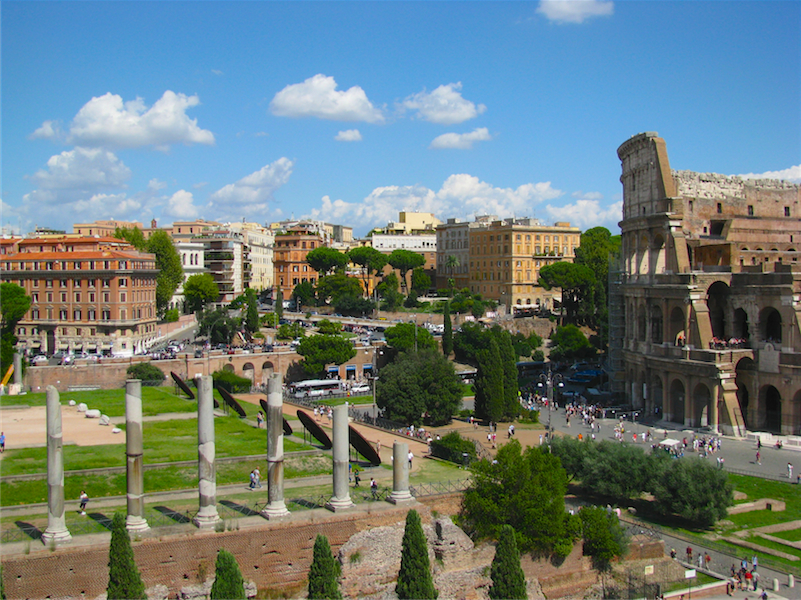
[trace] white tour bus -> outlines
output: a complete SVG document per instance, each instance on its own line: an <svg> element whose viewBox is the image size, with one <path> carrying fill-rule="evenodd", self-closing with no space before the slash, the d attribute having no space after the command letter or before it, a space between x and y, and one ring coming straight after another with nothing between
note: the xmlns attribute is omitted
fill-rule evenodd
<svg viewBox="0 0 801 600"><path fill-rule="evenodd" d="M289 384L288 389L290 394L296 398L303 398L319 396L324 396L343 393L341 381L332 379L326 379L322 380L308 380Z"/></svg>

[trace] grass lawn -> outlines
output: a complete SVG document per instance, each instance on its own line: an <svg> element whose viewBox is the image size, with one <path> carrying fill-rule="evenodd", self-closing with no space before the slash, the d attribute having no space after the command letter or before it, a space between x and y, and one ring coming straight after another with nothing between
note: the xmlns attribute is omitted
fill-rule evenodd
<svg viewBox="0 0 801 600"><path fill-rule="evenodd" d="M801 541L801 528L785 531L775 532L771 535L788 541L797 542Z"/></svg>
<svg viewBox="0 0 801 600"><path fill-rule="evenodd" d="M318 404L329 406L336 406L341 405L347 402L352 405L367 405L372 404L372 396L355 396L357 397L344 398L340 398L320 401Z"/></svg>
<svg viewBox="0 0 801 600"><path fill-rule="evenodd" d="M197 410L197 401L185 399L182 394L175 396L173 386L154 387L142 386L142 404L143 416L152 416L165 413L193 412ZM99 409L102 413L112 417L120 417L125 416L125 389L113 389L111 390L101 390L60 393L60 400L63 406L73 399L76 403L86 403L90 409ZM29 393L21 396L0 396L0 405L6 406L15 405L46 406L46 393Z"/></svg>
<svg viewBox="0 0 801 600"><path fill-rule="evenodd" d="M747 494L747 501L752 501L762 498L768 498L785 501L786 507L785 511L753 511L729 516L728 520L735 524L736 529L753 528L801 519L801 491L798 486L788 482L767 480L753 477L729 474L729 479L737 491Z"/></svg>
<svg viewBox="0 0 801 600"><path fill-rule="evenodd" d="M720 580L705 574L706 573L697 573L696 577L691 580L682 580L673 582L663 585L662 592L664 594L684 589L688 589L691 585L693 589L711 583L719 582Z"/></svg>

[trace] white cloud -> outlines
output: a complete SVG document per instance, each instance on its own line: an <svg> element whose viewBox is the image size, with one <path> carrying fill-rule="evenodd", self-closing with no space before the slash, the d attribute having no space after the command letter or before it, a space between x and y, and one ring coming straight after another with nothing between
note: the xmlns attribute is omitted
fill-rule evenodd
<svg viewBox="0 0 801 600"><path fill-rule="evenodd" d="M270 110L275 116L294 117L311 117L339 121L361 121L371 123L380 123L385 120L381 111L373 106L360 86L354 86L346 91L337 91L337 84L333 77L317 74L301 83L289 85L275 95L270 104Z"/></svg>
<svg viewBox="0 0 801 600"><path fill-rule="evenodd" d="M258 132L257 132L253 135L256 137L266 137L270 135L266 132L262 131Z"/></svg>
<svg viewBox="0 0 801 600"><path fill-rule="evenodd" d="M154 192L167 188L167 183L154 178L149 181L147 188L148 192Z"/></svg>
<svg viewBox="0 0 801 600"><path fill-rule="evenodd" d="M405 99L402 106L407 109L418 111L418 117L430 122L445 125L457 124L476 117L486 111L486 106L482 104L477 105L461 97L462 82L458 82L439 86L429 94L424 90Z"/></svg>
<svg viewBox="0 0 801 600"><path fill-rule="evenodd" d="M67 142L84 146L118 148L131 148L151 145L164 150L172 144L215 144L213 132L198 128L197 122L186 115L186 110L199 104L198 95L188 96L167 90L159 100L148 109L141 98L123 103L121 96L108 93L99 97L94 97L81 108L71 123ZM38 137L57 137L52 121L47 121L31 135Z"/></svg>
<svg viewBox="0 0 801 600"><path fill-rule="evenodd" d="M41 169L28 178L43 190L65 190L96 191L118 187L122 186L131 176L131 172L113 152L97 148L77 148L51 157L47 163L47 170Z"/></svg>
<svg viewBox="0 0 801 600"><path fill-rule="evenodd" d="M574 203L557 206L549 204L543 210L548 216L550 221L565 221L584 230L592 227L603 226L613 232L618 231L618 224L622 219L622 201L617 201L607 205L601 205L601 195L597 193L588 193L576 199Z"/></svg>
<svg viewBox="0 0 801 600"><path fill-rule="evenodd" d="M199 216L198 208L194 204L193 193L183 190L179 190L166 200L167 206L162 211L162 215L175 219L182 220L193 219Z"/></svg>
<svg viewBox="0 0 801 600"><path fill-rule="evenodd" d="M212 194L209 198L209 206L221 213L218 218L225 217L238 220L243 216L253 216L266 211L275 191L287 183L291 175L294 163L288 159L283 157L232 184L227 185Z"/></svg>
<svg viewBox="0 0 801 600"><path fill-rule="evenodd" d="M349 130L339 131L334 139L337 141L351 142L355 142L362 141L362 137L360 132L356 129L351 129Z"/></svg>
<svg viewBox="0 0 801 600"><path fill-rule="evenodd" d="M492 139L487 128L477 128L473 131L465 134L449 133L443 134L434 139L431 143L429 147L433 149L471 149L474 142L479 141L488 141Z"/></svg>
<svg viewBox="0 0 801 600"><path fill-rule="evenodd" d="M200 189L208 185L208 182L204 181L203 182L199 182L193 185L192 187L195 189Z"/></svg>
<svg viewBox="0 0 801 600"><path fill-rule="evenodd" d="M42 126L36 129L29 137L29 139L44 139L59 140L64 136L59 122L49 120L43 122Z"/></svg>
<svg viewBox="0 0 801 600"><path fill-rule="evenodd" d="M221 70L213 69L211 71L214 75L221 76L223 75L223 72Z"/></svg>
<svg viewBox="0 0 801 600"><path fill-rule="evenodd" d="M786 169L778 171L768 171L763 173L757 174L752 173L740 175L739 176L745 179L777 179L786 180L795 183L801 183L801 165L797 165Z"/></svg>
<svg viewBox="0 0 801 600"><path fill-rule="evenodd" d="M502 218L516 216L534 216L534 205L562 196L562 192L551 187L550 182L524 184L516 188L498 188L473 176L465 174L456 174L449 177L437 192L424 186L388 186L376 188L361 202L348 203L340 199L333 200L328 196L323 197L320 208L313 210L309 216L313 218L333 222L346 222L356 227L368 228L385 225L389 221L396 221L399 210L431 212L440 217L457 217L469 219L478 215L495 214Z"/></svg>
<svg viewBox="0 0 801 600"><path fill-rule="evenodd" d="M548 20L560 23L570 23L579 24L590 18L596 17L609 16L613 14L614 10L614 3L610 0L541 0L536 12L545 16Z"/></svg>

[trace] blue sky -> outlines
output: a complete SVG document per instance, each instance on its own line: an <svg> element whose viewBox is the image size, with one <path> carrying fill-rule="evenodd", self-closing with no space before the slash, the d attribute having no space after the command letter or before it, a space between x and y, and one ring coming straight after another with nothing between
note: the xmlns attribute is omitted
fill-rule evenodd
<svg viewBox="0 0 801 600"><path fill-rule="evenodd" d="M551 2L2 2L2 226L27 232L36 225L70 229L73 222L110 218L166 223L193 218L266 222L293 217L312 217L352 226L358 236L397 217L399 210L433 211L440 219L488 214L538 218L547 224L566 220L584 229L601 224L616 233L621 213L620 167L615 149L634 133L656 130L666 141L672 168L734 175L763 175L801 181L801 2L582 1Z"/></svg>

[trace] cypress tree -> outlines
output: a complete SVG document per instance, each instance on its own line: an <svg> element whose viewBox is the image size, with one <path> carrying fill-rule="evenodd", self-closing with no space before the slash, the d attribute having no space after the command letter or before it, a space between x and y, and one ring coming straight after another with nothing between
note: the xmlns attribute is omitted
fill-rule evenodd
<svg viewBox="0 0 801 600"><path fill-rule="evenodd" d="M109 581L107 589L107 600L147 600L145 587L135 562L125 517L122 513L115 513L112 523L109 553Z"/></svg>
<svg viewBox="0 0 801 600"><path fill-rule="evenodd" d="M327 537L318 533L315 542L313 552L313 559L310 569L308 587L308 598L314 600L338 600L342 598L337 581L341 571L340 565L332 553Z"/></svg>
<svg viewBox="0 0 801 600"><path fill-rule="evenodd" d="M283 296L282 289L278 286L276 296L274 302L274 311L278 319L279 320L283 318ZM278 323L276 323L276 327L278 327Z"/></svg>
<svg viewBox="0 0 801 600"><path fill-rule="evenodd" d="M505 330L498 327L492 329L498 341L499 357L503 374L503 413L504 417L510 420L514 420L520 413L520 406L518 392L518 374L514 349L512 344L511 335Z"/></svg>
<svg viewBox="0 0 801 600"><path fill-rule="evenodd" d="M211 589L210 596L211 600L245 600L246 598L244 587L244 582L236 559L231 553L222 548L218 553L215 568L215 579Z"/></svg>
<svg viewBox="0 0 801 600"><path fill-rule="evenodd" d="M443 318L443 326L442 347L443 353L447 358L453 350L453 332L451 319L449 302L445 303Z"/></svg>
<svg viewBox="0 0 801 600"><path fill-rule="evenodd" d="M520 558L514 529L509 525L503 525L494 558L491 565L491 578L493 583L489 590L489 597L494 600L526 600L527 596L525 578L520 563Z"/></svg>
<svg viewBox="0 0 801 600"><path fill-rule="evenodd" d="M497 422L501 419L504 413L504 374L497 342L493 335L490 339L487 349L477 351L477 359L478 365L475 383L475 413L479 418Z"/></svg>
<svg viewBox="0 0 801 600"><path fill-rule="evenodd" d="M438 598L438 593L433 584L428 553L427 541L423 532L419 514L414 510L410 510L407 514L405 529L402 544L401 564L396 587L396 593L400 600L432 600Z"/></svg>
<svg viewBox="0 0 801 600"><path fill-rule="evenodd" d="M0 600L6 600L6 595L4 589L2 570L2 566L0 563Z"/></svg>

